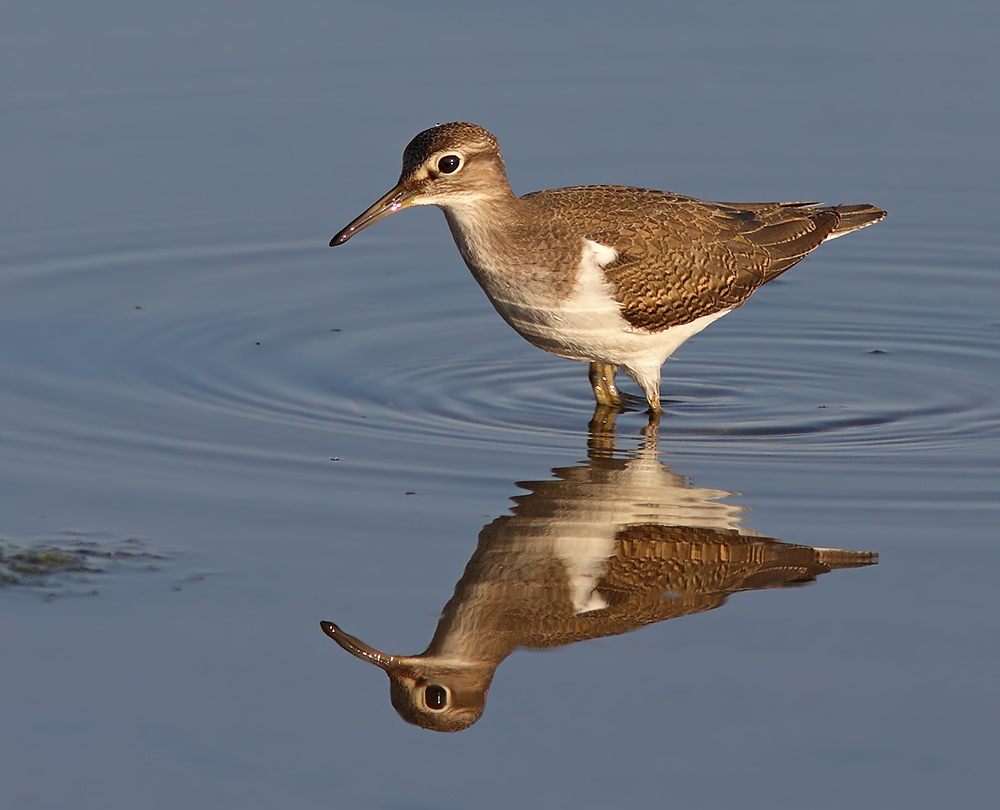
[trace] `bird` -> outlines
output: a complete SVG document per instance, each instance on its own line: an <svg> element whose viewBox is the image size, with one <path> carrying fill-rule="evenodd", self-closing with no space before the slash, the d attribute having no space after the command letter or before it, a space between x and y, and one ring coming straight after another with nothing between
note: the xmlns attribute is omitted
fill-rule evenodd
<svg viewBox="0 0 1000 810"><path fill-rule="evenodd" d="M351 654L383 670L389 678L391 703L403 720L433 731L450 732L465 730L481 718L499 664L520 649L547 650L582 641L628 633L659 622L716 609L735 593L766 588L787 588L806 584L833 570L876 565L877 553L804 546L764 537L743 526L742 507L726 502L733 493L695 486L659 461L656 434L649 431L639 449L616 453L612 433L590 437L587 462L554 469L548 480L521 482L511 513L499 517L482 528L476 549L443 612L428 648L420 655L395 655L378 651L329 620L319 622L324 633Z"/></svg>
<svg viewBox="0 0 1000 810"><path fill-rule="evenodd" d="M405 148L398 184L330 239L330 247L342 245L358 232L404 208L429 204L442 209L462 258L500 316L530 343L557 356L589 363L589 378L598 407L622 408L627 401L614 380L619 367L642 388L651 415L661 413L660 384L662 364L682 343L743 303L757 288L778 277L825 241L881 221L887 212L869 203L825 206L817 202L731 203L706 201L665 191L623 186L581 186L544 190L517 196L511 188L497 139L483 127L462 121L436 125L417 134Z"/></svg>

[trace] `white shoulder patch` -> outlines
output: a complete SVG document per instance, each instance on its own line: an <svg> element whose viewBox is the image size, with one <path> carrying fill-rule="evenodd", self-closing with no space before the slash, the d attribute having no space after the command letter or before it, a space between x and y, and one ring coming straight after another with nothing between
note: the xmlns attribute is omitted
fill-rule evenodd
<svg viewBox="0 0 1000 810"><path fill-rule="evenodd" d="M598 267L602 268L612 263L618 257L618 252L612 248L601 244L592 240L584 239L584 254L582 258L582 263L594 262Z"/></svg>
<svg viewBox="0 0 1000 810"><path fill-rule="evenodd" d="M561 303L560 311L563 316L574 313L590 318L594 317L598 319L590 323L577 322L574 328L588 331L595 329L611 329L620 330L624 324L618 322L620 307L614 299L612 287L602 269L617 258L618 253L614 249L588 239L583 239L576 285L572 295Z"/></svg>

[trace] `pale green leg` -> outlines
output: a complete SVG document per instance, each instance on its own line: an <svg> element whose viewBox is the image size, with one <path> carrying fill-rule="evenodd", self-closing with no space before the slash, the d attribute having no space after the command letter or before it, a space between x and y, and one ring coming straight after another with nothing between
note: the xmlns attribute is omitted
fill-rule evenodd
<svg viewBox="0 0 1000 810"><path fill-rule="evenodd" d="M596 362L591 362L589 368L589 377L597 404L601 406L610 406L617 407L621 405L622 400L614 379L617 367L611 364Z"/></svg>

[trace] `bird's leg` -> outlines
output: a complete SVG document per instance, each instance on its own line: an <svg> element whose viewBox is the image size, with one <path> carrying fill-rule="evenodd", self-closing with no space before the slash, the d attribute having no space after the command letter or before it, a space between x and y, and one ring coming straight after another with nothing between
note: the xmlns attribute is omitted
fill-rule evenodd
<svg viewBox="0 0 1000 810"><path fill-rule="evenodd" d="M602 453L607 457L612 456L615 446L616 418L619 412L619 407L599 404L595 407L594 414L589 424L588 455L595 452Z"/></svg>
<svg viewBox="0 0 1000 810"><path fill-rule="evenodd" d="M595 361L590 363L589 370L589 377L597 404L601 406L620 406L622 401L614 379L617 368L615 365Z"/></svg>
<svg viewBox="0 0 1000 810"><path fill-rule="evenodd" d="M649 406L648 413L652 416L654 415L658 417L662 412L662 408L660 402L660 381L658 373L656 377L652 377L647 379L640 379L640 384L644 390L645 396Z"/></svg>

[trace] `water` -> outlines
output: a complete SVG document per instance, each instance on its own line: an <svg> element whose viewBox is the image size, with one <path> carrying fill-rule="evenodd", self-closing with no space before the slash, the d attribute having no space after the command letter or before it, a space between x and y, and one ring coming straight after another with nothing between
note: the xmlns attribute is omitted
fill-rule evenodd
<svg viewBox="0 0 1000 810"><path fill-rule="evenodd" d="M675 803L690 806L989 806L997 739L998 615L993 602L1000 437L1000 252L995 243L997 111L991 97L998 12L987 4L706 5L697 9L582 6L345 6L219 2L140 6L103 0L85 9L61 2L5 9L0 27L0 182L0 554L58 550L86 564L0 588L0 686L7 697L0 756L5 807L341 807L405 809ZM395 182L402 146L422 127L455 118L480 122L499 136L515 191L602 181L646 185L713 199L817 199L882 205L888 220L823 248L681 349L664 367L665 415L655 448L641 413L623 413L612 436L587 431L593 410L584 366L537 352L498 319L462 265L437 211L407 210L330 252L328 238ZM575 565L579 583L601 575L609 529L638 521L662 541L679 525L721 532L700 554L737 542L878 552L878 565L822 573L807 587L740 590L719 607L536 653L515 651L498 665L481 720L458 734L437 734L404 723L390 705L384 676L338 649L318 627L326 619L390 654L419 654L460 582L492 582L487 557L525 571L511 592L554 560Z"/></svg>

